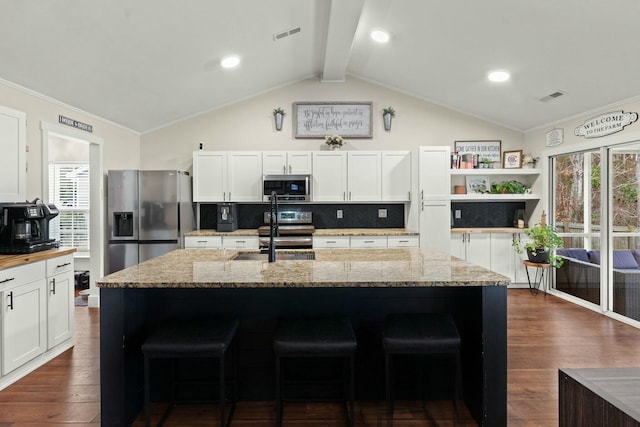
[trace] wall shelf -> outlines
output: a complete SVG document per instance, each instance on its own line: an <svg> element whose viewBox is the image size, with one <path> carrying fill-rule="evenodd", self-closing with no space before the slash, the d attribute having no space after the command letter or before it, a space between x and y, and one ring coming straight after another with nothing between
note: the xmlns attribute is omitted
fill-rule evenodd
<svg viewBox="0 0 640 427"><path fill-rule="evenodd" d="M450 169L450 175L462 175L473 176L477 175L481 176L488 175L540 175L540 169L527 168L513 169L494 168L492 169Z"/></svg>
<svg viewBox="0 0 640 427"><path fill-rule="evenodd" d="M541 196L534 194L451 194L451 201L463 201L486 202L515 201L520 201L539 200Z"/></svg>

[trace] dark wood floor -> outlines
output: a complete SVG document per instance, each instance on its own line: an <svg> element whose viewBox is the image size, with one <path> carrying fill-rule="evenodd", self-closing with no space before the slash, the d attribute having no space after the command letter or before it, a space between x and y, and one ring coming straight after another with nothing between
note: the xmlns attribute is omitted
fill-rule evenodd
<svg viewBox="0 0 640 427"><path fill-rule="evenodd" d="M640 366L640 330L551 296L531 296L527 290L508 290L508 426L553 426L558 424L558 403L557 369L561 367L611 367ZM99 310L77 306L75 347L6 389L0 392L0 427L18 427L72 424L77 427L99 425ZM420 403L403 402L397 412L395 425L400 427L453 425L451 417L452 410L450 402L432 402L424 412ZM319 404L298 406L287 410L285 426L320 427L342 426L342 413L337 405ZM241 427L272 426L274 419L272 402L239 403L232 426ZM180 426L210 425L215 416L214 409L203 406L188 406L175 411L167 425ZM376 402L365 402L358 405L357 427L382 426L382 405ZM464 415L462 425L476 425ZM154 413L159 414L163 408L154 407ZM143 425L141 417L135 425Z"/></svg>

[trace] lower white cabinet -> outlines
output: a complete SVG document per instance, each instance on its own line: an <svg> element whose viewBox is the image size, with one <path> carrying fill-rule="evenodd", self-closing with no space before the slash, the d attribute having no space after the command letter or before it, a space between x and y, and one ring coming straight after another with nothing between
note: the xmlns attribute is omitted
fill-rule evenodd
<svg viewBox="0 0 640 427"><path fill-rule="evenodd" d="M228 249L259 249L259 236L222 236L222 240L223 248Z"/></svg>
<svg viewBox="0 0 640 427"><path fill-rule="evenodd" d="M60 344L73 336L74 332L74 273L73 256L72 254L47 260L47 324L48 328L47 335L47 348L50 349Z"/></svg>
<svg viewBox="0 0 640 427"><path fill-rule="evenodd" d="M514 233L451 233L451 254L468 262L486 268L503 275L509 277L512 283L527 283L526 272L523 265L521 256L515 252L512 243L516 236Z"/></svg>
<svg viewBox="0 0 640 427"><path fill-rule="evenodd" d="M1 367L0 390L48 361L73 345L74 323L74 305L73 301L74 281L73 254L67 254L45 260L6 269L0 270L0 300L2 300L0 326L0 363Z"/></svg>
<svg viewBox="0 0 640 427"><path fill-rule="evenodd" d="M259 237L255 236L239 236L218 235L214 236L185 236L185 249L259 249Z"/></svg>
<svg viewBox="0 0 640 427"><path fill-rule="evenodd" d="M405 235L401 236L313 236L313 247L316 248L354 249L371 248L393 248L412 247L417 248L419 245L419 237L416 235Z"/></svg>

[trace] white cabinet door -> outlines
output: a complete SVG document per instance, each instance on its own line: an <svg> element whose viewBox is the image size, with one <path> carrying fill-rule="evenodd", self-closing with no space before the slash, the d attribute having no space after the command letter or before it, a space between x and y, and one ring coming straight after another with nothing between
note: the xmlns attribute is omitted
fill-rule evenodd
<svg viewBox="0 0 640 427"><path fill-rule="evenodd" d="M467 233L466 250L466 261L470 263L489 269L491 269L491 235L488 233Z"/></svg>
<svg viewBox="0 0 640 427"><path fill-rule="evenodd" d="M287 160L287 153L283 151L264 151L262 157L262 168L263 174L276 174L274 175L286 174L288 173Z"/></svg>
<svg viewBox="0 0 640 427"><path fill-rule="evenodd" d="M185 236L185 249L222 249L222 236Z"/></svg>
<svg viewBox="0 0 640 427"><path fill-rule="evenodd" d="M193 153L193 202L220 202L227 201L227 160L225 152L216 152L198 151Z"/></svg>
<svg viewBox="0 0 640 427"><path fill-rule="evenodd" d="M450 224L451 220L450 201L446 200L439 201L435 200L428 200L422 204L419 222L420 226L420 247L424 249L435 249L450 254Z"/></svg>
<svg viewBox="0 0 640 427"><path fill-rule="evenodd" d="M312 195L313 201L346 201L347 183L347 158L346 153L337 151L321 151L313 153L313 184Z"/></svg>
<svg viewBox="0 0 640 427"><path fill-rule="evenodd" d="M327 248L342 249L346 249L350 248L350 236L325 236L327 237L313 236L313 248Z"/></svg>
<svg viewBox="0 0 640 427"><path fill-rule="evenodd" d="M6 289L0 293L0 298L2 302L2 374L5 375L43 353L46 349L46 298L45 291L47 281L43 278L36 281Z"/></svg>
<svg viewBox="0 0 640 427"><path fill-rule="evenodd" d="M348 152L348 176L347 180L348 186L348 195L347 199L350 201L379 201L382 199L381 194L381 153L378 151L374 152Z"/></svg>
<svg viewBox="0 0 640 427"><path fill-rule="evenodd" d="M408 151L382 151L382 171L381 176L382 186L382 201L407 201L411 200L411 153Z"/></svg>
<svg viewBox="0 0 640 427"><path fill-rule="evenodd" d="M0 106L0 139L2 147L2 154L0 157L0 201L5 202L22 202L25 200L26 188L26 115L21 112Z"/></svg>
<svg viewBox="0 0 640 427"><path fill-rule="evenodd" d="M394 248L411 247L415 248L419 247L419 237L414 235L409 236L387 236L387 244L389 248Z"/></svg>
<svg viewBox="0 0 640 427"><path fill-rule="evenodd" d="M232 152L228 154L228 174L227 178L228 188L228 193L227 200L239 202L262 202L262 152Z"/></svg>
<svg viewBox="0 0 640 427"><path fill-rule="evenodd" d="M352 249L357 248L387 248L387 236L352 236L350 240L350 246Z"/></svg>
<svg viewBox="0 0 640 427"><path fill-rule="evenodd" d="M451 243L450 250L451 255L466 261L466 239L467 233L451 233Z"/></svg>
<svg viewBox="0 0 640 427"><path fill-rule="evenodd" d="M515 282L515 255L517 255L512 245L513 241L513 234L509 233L491 233L491 270L498 273L506 276L510 278L512 282Z"/></svg>
<svg viewBox="0 0 640 427"><path fill-rule="evenodd" d="M222 240L223 248L228 249L259 249L259 237L255 236L223 236Z"/></svg>
<svg viewBox="0 0 640 427"><path fill-rule="evenodd" d="M74 333L74 303L73 299L74 287L74 271L68 271L68 272L47 278L48 294L48 302L47 306L48 310L47 320L48 328L48 344L47 348L50 349L72 337Z"/></svg>
<svg viewBox="0 0 640 427"><path fill-rule="evenodd" d="M263 174L286 174L297 175L312 174L312 154L308 151L293 152L275 151L266 151L262 153L262 162Z"/></svg>
<svg viewBox="0 0 640 427"><path fill-rule="evenodd" d="M305 151L298 152L287 152L287 172L290 174L297 175L312 174L312 156L311 152Z"/></svg>
<svg viewBox="0 0 640 427"><path fill-rule="evenodd" d="M445 200L450 199L451 190L450 187L450 170L451 154L449 146L438 146L426 147L419 147L419 180L420 196L422 200Z"/></svg>

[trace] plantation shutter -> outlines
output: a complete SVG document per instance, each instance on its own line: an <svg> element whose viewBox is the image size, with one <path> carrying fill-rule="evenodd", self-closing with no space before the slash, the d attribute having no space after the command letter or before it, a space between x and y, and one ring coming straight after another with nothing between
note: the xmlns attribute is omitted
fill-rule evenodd
<svg viewBox="0 0 640 427"><path fill-rule="evenodd" d="M56 205L60 213L51 223L51 237L60 240L60 247L75 247L78 252L89 252L89 165L85 163L49 163L49 200Z"/></svg>

